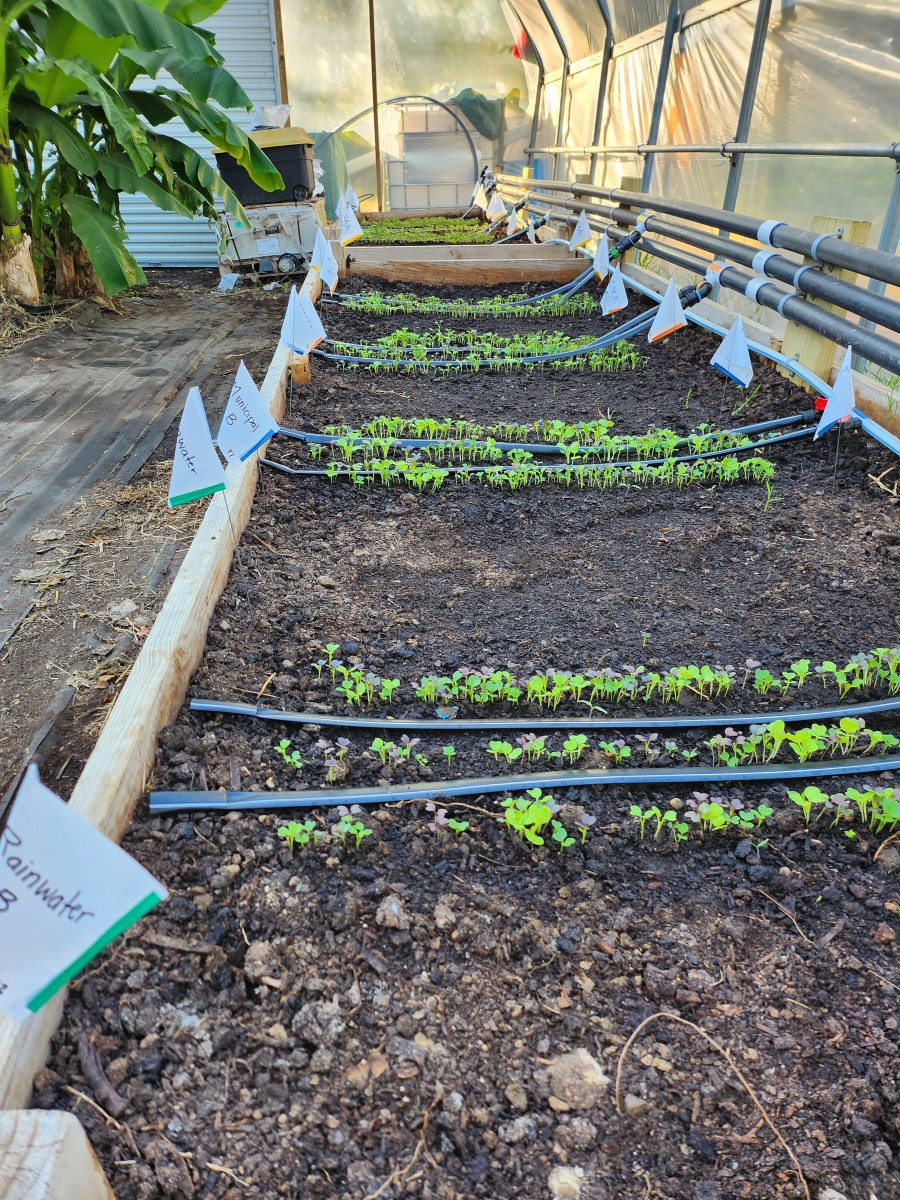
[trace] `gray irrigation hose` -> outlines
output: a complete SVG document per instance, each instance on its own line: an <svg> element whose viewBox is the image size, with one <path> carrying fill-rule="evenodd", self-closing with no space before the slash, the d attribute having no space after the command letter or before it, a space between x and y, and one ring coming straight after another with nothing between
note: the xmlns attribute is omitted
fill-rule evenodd
<svg viewBox="0 0 900 1200"><path fill-rule="evenodd" d="M439 783L398 784L375 787L311 790L258 792L164 791L150 793L150 812L154 814L184 811L258 811L270 809L306 809L341 805L385 803L520 791L538 787L543 790L573 787L690 784L753 782L783 779L791 781L827 776L864 774L900 768L900 755L823 762L767 763L744 767L699 767L613 768L606 770L568 770L466 779Z"/></svg>
<svg viewBox="0 0 900 1200"><path fill-rule="evenodd" d="M595 197L605 201L634 208L639 212L651 210L748 238L767 246L789 250L831 266L850 270L884 282L900 285L900 258L887 252L843 242L837 234L820 235L779 221L761 219L701 205L688 201L671 200L661 196L583 184L553 184L546 181L526 180L500 176L499 182L529 187L529 208L537 202L552 205L552 201L537 194L542 191L566 192L571 195Z"/></svg>
<svg viewBox="0 0 900 1200"><path fill-rule="evenodd" d="M815 435L816 425L812 425L745 445L727 447L692 454L651 459L628 459L552 464L530 464L452 465L439 468L451 474L467 473L473 475L493 472L508 474L524 469L538 469L549 474L614 468L623 470L689 462L740 454ZM259 463L291 476L326 477L330 479L356 477L363 475L378 477L377 468L360 464L356 469L349 465L333 471L328 468L292 468L261 456Z"/></svg>
<svg viewBox="0 0 900 1200"><path fill-rule="evenodd" d="M519 300L511 300L504 303L504 307L515 308L534 304L555 297L572 295L586 285L593 273L593 267L587 269L574 279L552 290ZM351 293L336 293L331 297L323 297L324 301L332 304L345 305L347 301L358 297ZM486 312L486 316L495 315Z"/></svg>
<svg viewBox="0 0 900 1200"><path fill-rule="evenodd" d="M900 349L896 342L872 332L806 300L771 281L754 276L735 266L727 265L716 275L719 283L845 347L850 348L868 360L896 374L900 374ZM712 263L643 236L641 246L655 257L683 268L695 274L704 275ZM621 239L621 233L613 226L606 229L612 237Z"/></svg>
<svg viewBox="0 0 900 1200"><path fill-rule="evenodd" d="M190 702L190 711L251 717L274 722L304 725L320 725L343 728L410 731L450 735L454 732L487 732L493 730L516 731L586 729L614 730L693 729L764 724L777 720L790 724L808 721L832 720L897 711L900 707L900 697L883 700L810 709L791 709L780 712L756 714L707 714L699 716L628 717L623 718L563 717L530 719L524 718L441 719L391 718L376 716L345 717L325 714L292 712L235 702L195 699Z"/></svg>
<svg viewBox="0 0 900 1200"><path fill-rule="evenodd" d="M417 449L447 447L474 448L488 448L487 443L476 439L451 439L382 438L367 435L353 438L350 444L354 446L376 445L390 442L391 446L406 449ZM812 421L818 417L814 409L791 416L716 432L708 436L735 437ZM281 436L315 445L340 445L348 441L343 435L321 434L291 429L281 426L274 436ZM534 454L563 453L559 444L493 441L490 448L502 451L522 450ZM676 441L675 446L689 445L692 438L683 436ZM585 443L585 449L595 448L595 443ZM696 433L695 437L707 436Z"/></svg>
<svg viewBox="0 0 900 1200"><path fill-rule="evenodd" d="M690 226L675 224L651 215L640 216L632 210L616 207L611 210L595 204L585 204L586 212L623 227L632 227L641 219L649 233L655 233L712 253L718 259L729 258L738 264L796 288L799 292L811 295L849 310L895 332L900 332L900 305L882 296L823 272L809 265L799 265L773 250L760 251L737 241L705 233ZM573 211L580 206L574 201L567 201L565 206Z"/></svg>

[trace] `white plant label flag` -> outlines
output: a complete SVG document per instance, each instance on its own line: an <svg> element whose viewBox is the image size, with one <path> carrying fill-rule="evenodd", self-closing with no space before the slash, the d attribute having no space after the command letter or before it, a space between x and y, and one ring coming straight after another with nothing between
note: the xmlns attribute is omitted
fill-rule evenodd
<svg viewBox="0 0 900 1200"><path fill-rule="evenodd" d="M241 361L239 365L215 443L230 465L233 461L244 461L277 432L278 428L245 364Z"/></svg>
<svg viewBox="0 0 900 1200"><path fill-rule="evenodd" d="M611 266L609 255L609 244L607 234L604 233L597 241L593 263L593 269L598 279L602 281L606 276L610 274Z"/></svg>
<svg viewBox="0 0 900 1200"><path fill-rule="evenodd" d="M485 212L488 205L487 197L482 183L479 182L473 194L472 202L472 206L481 208Z"/></svg>
<svg viewBox="0 0 900 1200"><path fill-rule="evenodd" d="M345 191L345 196L348 203L355 211L359 211L360 203L357 194L351 184L349 182Z"/></svg>
<svg viewBox="0 0 900 1200"><path fill-rule="evenodd" d="M569 243L570 250L574 251L588 243L591 239L593 235L589 225L585 210L582 210L578 218Z"/></svg>
<svg viewBox="0 0 900 1200"><path fill-rule="evenodd" d="M28 767L0 836L0 1009L17 1022L36 1012L116 937L167 896L166 890L141 866L41 783L35 765Z"/></svg>
<svg viewBox="0 0 900 1200"><path fill-rule="evenodd" d="M508 237L515 235L518 231L518 216L514 207L510 209L506 232Z"/></svg>
<svg viewBox="0 0 900 1200"><path fill-rule="evenodd" d="M338 266L329 241L324 235L321 230L317 230L311 262L311 269L318 271L323 283L332 293L338 280Z"/></svg>
<svg viewBox="0 0 900 1200"><path fill-rule="evenodd" d="M680 300L674 278L670 277L669 282L651 326L648 335L648 342L653 343L661 340L677 330L686 327L687 321Z"/></svg>
<svg viewBox="0 0 900 1200"><path fill-rule="evenodd" d="M855 398L851 370L852 347L848 347L814 436L817 439L841 421L851 416L855 407Z"/></svg>
<svg viewBox="0 0 900 1200"><path fill-rule="evenodd" d="M362 237L363 231L361 226L351 205L345 201L339 216L339 234L341 245L347 246Z"/></svg>
<svg viewBox="0 0 900 1200"><path fill-rule="evenodd" d="M753 369L747 344L741 316L739 314L709 362L713 367L742 387L748 386L753 377Z"/></svg>
<svg viewBox="0 0 900 1200"><path fill-rule="evenodd" d="M193 386L189 391L180 422L168 494L168 506L174 508L224 489L226 484L224 469L214 447L199 389Z"/></svg>
<svg viewBox="0 0 900 1200"><path fill-rule="evenodd" d="M486 215L490 220L494 221L502 219L506 214L506 209L502 199L497 191L494 191L491 196L486 209Z"/></svg>
<svg viewBox="0 0 900 1200"><path fill-rule="evenodd" d="M628 303L628 297L620 268L617 266L612 269L608 283L601 298L601 311L604 316L610 315L625 308Z"/></svg>
<svg viewBox="0 0 900 1200"><path fill-rule="evenodd" d="M281 330L281 340L294 352L301 355L307 354L325 338L325 331L317 311L305 292L297 293L296 288L292 286L287 309Z"/></svg>
<svg viewBox="0 0 900 1200"><path fill-rule="evenodd" d="M528 241L532 244L536 244L537 240L533 219L529 219L527 230L527 235Z"/></svg>

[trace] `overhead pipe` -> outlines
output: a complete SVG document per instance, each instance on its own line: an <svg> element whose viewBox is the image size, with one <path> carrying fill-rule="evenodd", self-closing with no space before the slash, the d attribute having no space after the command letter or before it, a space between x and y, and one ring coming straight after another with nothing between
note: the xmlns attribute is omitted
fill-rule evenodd
<svg viewBox="0 0 900 1200"><path fill-rule="evenodd" d="M739 268L726 265L717 275L717 282L845 347L851 347L866 359L896 374L900 374L900 345L829 312L774 284L747 273ZM645 235L640 245L656 257L705 277L712 261L700 259L676 249L650 240ZM607 231L614 238L621 236L613 227Z"/></svg>
<svg viewBox="0 0 900 1200"><path fill-rule="evenodd" d="M568 192L572 196L592 196L633 207L639 211L650 210L705 225L754 240L769 248L779 248L803 255L821 263L845 269L900 286L900 258L886 252L843 242L836 233L818 235L777 220L763 220L685 201L670 200L663 197L585 184L555 184L550 187L543 181L531 186L538 191ZM522 181L518 177L501 175L500 181L520 186Z"/></svg>
<svg viewBox="0 0 900 1200"><path fill-rule="evenodd" d="M878 325L900 333L900 305L857 285L836 278L810 265L799 265L773 250L756 250L742 243L649 215L641 215L630 209L615 207L611 209L595 204L566 200L561 203L567 211L585 210L588 215L595 215L622 226L634 226L641 222L648 231L709 251L717 257L728 257L737 263L792 286L801 292L817 297L870 319Z"/></svg>
<svg viewBox="0 0 900 1200"><path fill-rule="evenodd" d="M757 783L773 780L804 781L810 778L867 774L900 768L900 754L824 762L768 763L732 768L712 766L564 770L553 772L532 772L516 775L483 777L433 783L394 784L373 787L286 791L155 791L149 795L150 812L155 815L187 811L262 811L270 809L308 809L341 805L389 803L401 801L436 800L460 796L493 794L539 787L545 792L564 788L638 784L653 787L659 786L741 782Z"/></svg>
<svg viewBox="0 0 900 1200"><path fill-rule="evenodd" d="M287 724L310 725L356 729L369 729L432 733L442 736L455 732L481 733L493 730L554 731L574 729L610 730L631 730L698 729L765 724L778 719L788 724L863 716L900 710L900 697L854 704L747 714L666 715L653 717L621 717L483 718L475 719L459 718L439 719L398 718L368 715L348 717L328 714L295 712L237 702L191 699L190 711L246 717Z"/></svg>

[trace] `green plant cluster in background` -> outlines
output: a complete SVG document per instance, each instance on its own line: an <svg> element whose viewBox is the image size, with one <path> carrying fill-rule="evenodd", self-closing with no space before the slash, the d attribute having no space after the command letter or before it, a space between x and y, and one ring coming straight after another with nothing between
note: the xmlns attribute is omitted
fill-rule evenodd
<svg viewBox="0 0 900 1200"><path fill-rule="evenodd" d="M406 218L387 218L383 220L365 222L363 226L363 237L360 244L379 245L410 245L436 243L447 244L488 244L494 240L480 219L474 218L428 217Z"/></svg>
<svg viewBox="0 0 900 1200"><path fill-rule="evenodd" d="M380 316L395 315L425 315L463 317L480 317L587 316L600 312L600 304L589 293L581 292L572 296L554 296L528 303L516 303L527 299L526 293L511 293L505 296L488 297L472 301L461 299L447 299L437 296L419 296L409 293L386 294L372 291L348 297L343 301L347 308Z"/></svg>

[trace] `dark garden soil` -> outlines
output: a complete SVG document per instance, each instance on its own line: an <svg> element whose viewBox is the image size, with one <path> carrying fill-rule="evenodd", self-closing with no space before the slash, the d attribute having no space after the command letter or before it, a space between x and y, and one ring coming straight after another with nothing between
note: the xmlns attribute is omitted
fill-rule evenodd
<svg viewBox="0 0 900 1200"><path fill-rule="evenodd" d="M568 1197L572 1200L793 1200L804 1195L797 1164L819 1200L900 1199L900 1074L897 952L899 851L860 827L853 841L821 822L808 831L780 784L709 787L727 801L776 809L757 839L695 834L683 848L638 837L628 806L688 799L689 788L575 788L557 793L562 824L574 831L583 813L597 818L585 839L561 853L516 842L497 819L497 800L480 796L447 810L470 828L435 835L423 803L371 809L360 847L335 835L333 810L138 817L124 844L173 894L75 983L52 1059L37 1081L36 1104L78 1112L120 1200L169 1197L448 1200ZM748 657L780 672L798 658L846 660L857 651L897 644L898 509L871 481L890 461L871 440L844 433L835 467L835 438L770 448L777 470L772 504L759 486L577 490L551 485L510 492L448 483L434 495L283 476L264 467L241 558L218 608L190 695L346 715L351 710L312 666L330 641L343 659L402 682L385 714L434 716L413 693L418 677L470 667L531 675L534 671L734 663L736 687L706 708L744 713L838 700L817 682L772 700L740 687ZM611 415L616 432L732 426L811 408L811 398L759 364L751 400L707 367L716 342L693 329L647 351L648 363L630 375L559 372L438 377L352 373L315 360L311 384L291 396L289 424L306 429L388 415L468 418L483 423ZM161 737L154 788L256 790L327 787L321 726L284 726L184 710ZM385 767L357 734L332 775L347 786L503 773L479 734L454 733L451 718L442 738L422 738L411 761ZM329 335L351 342L429 319L372 317L324 307ZM290 853L276 836L284 819L310 815L322 836L316 846ZM268 453L283 464L310 465L298 444L278 438ZM572 335L610 327L598 317L552 322ZM272 748L286 736L305 762L297 772ZM859 788L896 785L875 760ZM540 328L540 321L491 322L502 333ZM596 733L578 766L601 766ZM625 715L663 711L654 703L616 706ZM871 726L897 733L898 721L871 718ZM675 735L679 750L699 746L697 736ZM827 793L844 789L837 777L818 781ZM521 704L514 716L547 715ZM487 714L460 703L459 716Z"/></svg>

